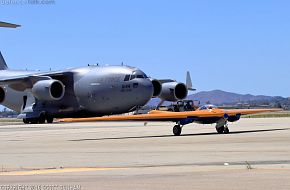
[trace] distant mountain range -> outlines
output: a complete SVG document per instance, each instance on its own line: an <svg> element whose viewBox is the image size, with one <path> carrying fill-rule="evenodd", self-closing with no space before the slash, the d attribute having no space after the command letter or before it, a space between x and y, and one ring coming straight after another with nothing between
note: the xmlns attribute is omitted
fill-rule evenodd
<svg viewBox="0 0 290 190"><path fill-rule="evenodd" d="M257 95L245 94L246 95L229 92L227 92L220 90L214 90L212 91L205 91L199 92L195 94L190 95L189 94L188 99L195 100L197 100L201 102L201 104L206 104L204 103L209 102L212 104L217 104L217 105L233 103L243 102L258 101L270 101L279 98L283 98L281 97L276 97L278 96L272 97L274 96Z"/></svg>
<svg viewBox="0 0 290 190"><path fill-rule="evenodd" d="M271 102L279 100L280 101L285 101L289 99L277 96L254 95L248 94L244 95L220 90L214 90L212 91L202 91L188 96L187 99L195 100L200 101L201 106L202 105L208 103L214 104L216 105L229 104L233 104L241 102L241 103L258 102L262 102L264 101ZM148 104L150 106L154 106L158 104L160 100L155 98L151 100ZM165 105L170 103L166 102Z"/></svg>

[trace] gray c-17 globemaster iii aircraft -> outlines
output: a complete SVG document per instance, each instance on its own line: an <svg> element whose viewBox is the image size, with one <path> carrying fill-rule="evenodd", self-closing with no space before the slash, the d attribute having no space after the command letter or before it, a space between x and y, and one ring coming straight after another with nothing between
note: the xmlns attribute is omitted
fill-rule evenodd
<svg viewBox="0 0 290 190"><path fill-rule="evenodd" d="M126 66L100 66L96 65L70 69L59 71L42 72L10 70L7 65L0 51L0 104L20 113L17 118L22 119L24 123L45 123L45 121L52 124L53 118L68 117L87 117L126 113L135 110L144 105L153 97L158 97L162 100L171 101L175 101L186 98L189 90L193 90L192 88L189 73L187 81L188 85L171 80L158 80L150 78L138 68Z"/></svg>

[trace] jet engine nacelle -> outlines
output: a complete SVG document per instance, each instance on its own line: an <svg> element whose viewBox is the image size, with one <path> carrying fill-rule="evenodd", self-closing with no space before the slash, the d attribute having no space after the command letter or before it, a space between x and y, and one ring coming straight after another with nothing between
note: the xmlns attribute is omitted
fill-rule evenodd
<svg viewBox="0 0 290 190"><path fill-rule="evenodd" d="M164 83L162 84L162 88L161 93L159 97L160 98L163 100L168 101L177 101L181 99L185 99L186 98L188 94L188 90L185 84L181 83L173 82L167 82L169 83Z"/></svg>
<svg viewBox="0 0 290 190"><path fill-rule="evenodd" d="M230 122L234 122L239 120L241 116L240 114L233 116L229 116L227 120Z"/></svg>
<svg viewBox="0 0 290 190"><path fill-rule="evenodd" d="M6 95L5 89L2 87L0 87L0 103L3 103L5 99Z"/></svg>
<svg viewBox="0 0 290 190"><path fill-rule="evenodd" d="M54 101L59 100L63 98L65 92L65 88L62 82L57 80L53 80L45 80L39 81L34 84L32 89L32 93L37 99L45 101Z"/></svg>
<svg viewBox="0 0 290 190"><path fill-rule="evenodd" d="M154 79L150 79L153 85L154 90L153 94L153 98L157 97L161 94L162 86L160 82L158 80Z"/></svg>

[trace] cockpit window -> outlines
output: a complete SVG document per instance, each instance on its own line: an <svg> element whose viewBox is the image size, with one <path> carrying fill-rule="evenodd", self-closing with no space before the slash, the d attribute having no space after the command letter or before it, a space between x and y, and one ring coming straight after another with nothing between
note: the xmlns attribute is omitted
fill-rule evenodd
<svg viewBox="0 0 290 190"><path fill-rule="evenodd" d="M136 78L141 79L147 79L148 78L146 74L140 71L135 71L131 74L133 75L126 75L124 81L127 81L132 80Z"/></svg>
<svg viewBox="0 0 290 190"><path fill-rule="evenodd" d="M129 81L130 79L130 75L126 75L124 79L124 81Z"/></svg>
<svg viewBox="0 0 290 190"><path fill-rule="evenodd" d="M202 106L198 109L200 110L204 110L218 108L214 105L205 105L203 106Z"/></svg>
<svg viewBox="0 0 290 190"><path fill-rule="evenodd" d="M198 109L200 110L206 110L208 108L205 106L203 106Z"/></svg>
<svg viewBox="0 0 290 190"><path fill-rule="evenodd" d="M142 75L137 75L137 78L144 78L144 76Z"/></svg>

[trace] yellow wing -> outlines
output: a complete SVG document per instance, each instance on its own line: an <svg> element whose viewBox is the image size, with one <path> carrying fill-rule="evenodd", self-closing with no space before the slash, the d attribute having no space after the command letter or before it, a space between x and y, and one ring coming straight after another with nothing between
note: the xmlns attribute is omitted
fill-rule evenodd
<svg viewBox="0 0 290 190"><path fill-rule="evenodd" d="M133 115L121 115L105 116L101 117L81 118L70 118L60 119L59 122L82 122L103 121L128 121L133 120L146 121L174 121L189 118L197 118L224 117L226 113L229 116L242 115L267 112L271 112L282 111L279 109L237 109L229 110L217 109L213 109L211 110L201 110L185 112L175 112L161 111L155 110L151 111L147 114Z"/></svg>
<svg viewBox="0 0 290 190"><path fill-rule="evenodd" d="M230 110L225 110L226 113L231 116L234 115L240 114L241 115L246 115L260 113L271 112L284 111L281 109L234 109Z"/></svg>

